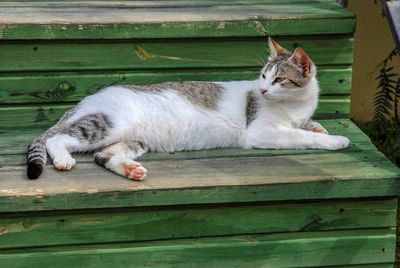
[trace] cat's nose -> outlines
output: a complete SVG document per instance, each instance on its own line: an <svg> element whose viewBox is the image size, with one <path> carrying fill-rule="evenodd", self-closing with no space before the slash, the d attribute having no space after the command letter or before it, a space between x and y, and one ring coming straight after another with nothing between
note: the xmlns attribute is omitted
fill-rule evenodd
<svg viewBox="0 0 400 268"><path fill-rule="evenodd" d="M260 91L263 95L268 92L268 89L262 88L260 88Z"/></svg>

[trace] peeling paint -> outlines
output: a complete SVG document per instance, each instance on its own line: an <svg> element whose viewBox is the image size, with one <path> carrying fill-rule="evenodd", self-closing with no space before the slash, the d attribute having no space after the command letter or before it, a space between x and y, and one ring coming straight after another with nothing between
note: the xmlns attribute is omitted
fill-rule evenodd
<svg viewBox="0 0 400 268"><path fill-rule="evenodd" d="M13 196L18 195L18 191L17 190L13 191L14 190L9 190L3 189L5 190L0 190L1 193L6 195Z"/></svg>
<svg viewBox="0 0 400 268"><path fill-rule="evenodd" d="M139 59L145 61L156 58L160 59L164 59L178 61L182 61L199 62L203 62L200 60L192 59L180 58L182 57L167 56L152 54L143 48L139 46L135 46L134 50Z"/></svg>
<svg viewBox="0 0 400 268"><path fill-rule="evenodd" d="M8 224L5 226L1 226L0 229L0 235L3 235L9 233L23 232L28 231L33 228L35 224L34 225L33 221L27 220L29 221L18 222L10 224Z"/></svg>
<svg viewBox="0 0 400 268"><path fill-rule="evenodd" d="M257 32L262 36L267 36L267 31L264 27L259 21L255 21L255 24Z"/></svg>
<svg viewBox="0 0 400 268"><path fill-rule="evenodd" d="M98 189L88 189L86 192L89 194L93 194L98 192Z"/></svg>
<svg viewBox="0 0 400 268"><path fill-rule="evenodd" d="M54 38L55 35L54 34L52 25L48 24L47 24L45 25L44 26L44 30L46 33L47 34L52 38Z"/></svg>
<svg viewBox="0 0 400 268"><path fill-rule="evenodd" d="M135 52L139 59L143 60L144 61L154 58L155 56L146 51L144 48L137 46L135 46Z"/></svg>
<svg viewBox="0 0 400 268"><path fill-rule="evenodd" d="M220 22L218 23L216 28L219 29L224 29L226 24L225 22Z"/></svg>
<svg viewBox="0 0 400 268"><path fill-rule="evenodd" d="M7 229L4 227L0 227L0 235L2 235L8 233Z"/></svg>

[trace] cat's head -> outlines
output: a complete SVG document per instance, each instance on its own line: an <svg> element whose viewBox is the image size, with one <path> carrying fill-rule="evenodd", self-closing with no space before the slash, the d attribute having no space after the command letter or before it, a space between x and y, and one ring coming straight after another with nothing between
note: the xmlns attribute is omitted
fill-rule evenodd
<svg viewBox="0 0 400 268"><path fill-rule="evenodd" d="M266 100L277 101L298 99L308 95L313 88L317 87L316 76L316 67L306 53L302 48L296 48L294 52L292 53L282 47L275 41L271 38L269 38L270 55L267 63L261 71L260 78L260 91ZM315 83L310 83L311 80Z"/></svg>

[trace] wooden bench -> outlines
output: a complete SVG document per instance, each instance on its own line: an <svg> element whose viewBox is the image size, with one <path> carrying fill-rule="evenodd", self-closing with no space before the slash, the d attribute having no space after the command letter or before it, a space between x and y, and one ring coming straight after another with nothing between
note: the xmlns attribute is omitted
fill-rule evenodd
<svg viewBox="0 0 400 268"><path fill-rule="evenodd" d="M392 268L395 258L397 197L400 185L399 170L375 149L367 136L348 119L353 50L354 14L329 0L285 0L211 1L176 0L172 1L118 1L0 2L0 267L278 267L361 267ZM349 149L335 152L311 150L254 150L226 149L170 154L152 153L141 158L150 173L144 182L128 181L94 164L91 156L77 155L78 165L70 172L57 172L49 165L41 178L35 181L27 180L25 174L25 154L28 143L83 97L111 84L144 84L166 81L247 79L256 77L267 56L267 35L273 36L288 49L302 46L318 66L321 98L316 117L333 134L345 135L353 141Z"/></svg>

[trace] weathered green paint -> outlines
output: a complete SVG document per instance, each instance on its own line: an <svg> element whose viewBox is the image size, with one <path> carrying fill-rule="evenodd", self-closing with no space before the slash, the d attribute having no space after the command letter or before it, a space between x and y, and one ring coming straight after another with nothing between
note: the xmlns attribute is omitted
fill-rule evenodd
<svg viewBox="0 0 400 268"><path fill-rule="evenodd" d="M90 42L82 41L58 42L54 41L44 42L3 42L1 46L0 61L0 72L21 71L60 71L93 70L120 70L192 68L261 67L267 58L267 43L266 38L255 38L253 39L212 39L196 40L184 39L141 41L130 40L126 41L102 41ZM346 36L335 36L328 39L319 37L290 39L286 38L278 38L281 44L291 50L298 46L302 46L317 65L352 64L353 39Z"/></svg>
<svg viewBox="0 0 400 268"><path fill-rule="evenodd" d="M395 254L395 230L369 230L361 231L351 230L344 231L290 233L263 235L256 235L191 239L103 245L95 245L49 248L7 250L0 253L0 266L5 267L19 267L23 266L38 267L71 267L71 263L76 263L79 259L79 266L86 267L188 267L283 267L317 267L333 265L368 264L392 262Z"/></svg>
<svg viewBox="0 0 400 268"><path fill-rule="evenodd" d="M0 209L5 212L14 211L59 209L72 209L168 205L267 201L282 200L304 200L395 196L399 189L399 170L382 155L374 151L356 152L344 152L335 153L257 157L203 159L189 160L148 161L143 164L149 169L149 175L146 181L139 183L127 180L103 169L92 163L79 163L70 173L58 172L49 167L38 181L22 180L25 176L25 166L4 168L1 173L4 186L0 192Z"/></svg>
<svg viewBox="0 0 400 268"><path fill-rule="evenodd" d="M337 34L354 33L355 17L352 12L344 9L332 1L310 1L286 1L282 4L271 1L208 1L204 2L188 1L169 1L165 4L161 1L152 1L140 2L130 1L106 2L92 1L50 4L45 2L2 4L0 11L0 38L13 40L40 39L109 39L142 38L216 37L282 35ZM179 8L179 16L177 16L173 8Z"/></svg>
<svg viewBox="0 0 400 268"><path fill-rule="evenodd" d="M82 214L74 212L26 213L9 216L0 214L0 248L10 248L57 245L107 243L116 242L153 240L192 237L237 235L263 233L272 233L354 229L387 228L396 226L397 200L374 201L305 203L228 205L224 207L206 206L169 208L165 207L148 209L98 210L87 210Z"/></svg>
<svg viewBox="0 0 400 268"><path fill-rule="evenodd" d="M64 102L77 101L90 94L94 93L98 90L107 86L117 84L149 84L170 81L191 81L189 80L223 81L256 79L259 74L259 68L232 68L230 69L221 69L215 70L199 69L187 71L185 70L178 70L138 72L127 72L121 71L90 73L90 72L61 73L31 74L25 75L24 73L17 75L11 74L4 76L0 76L0 103L4 104L19 103L31 103ZM342 94L349 94L351 87L351 68L330 67L318 69L318 78L322 95L327 94L333 95Z"/></svg>
<svg viewBox="0 0 400 268"><path fill-rule="evenodd" d="M395 268L394 264L392 263L388 263L384 264L373 264L355 265L349 265L341 266L343 265L337 266L324 266L321 268Z"/></svg>
<svg viewBox="0 0 400 268"><path fill-rule="evenodd" d="M348 136L352 142L350 148L336 152L317 150L242 150L238 148L169 154L158 153L148 154L140 159L149 170L149 176L143 183L132 182L96 166L90 156L77 156L78 164L70 173L57 172L49 165L38 181L25 180L25 152L28 143L58 119L64 111L84 97L110 84L147 84L168 81L207 80L215 81L249 79L256 77L267 55L266 37L271 34L286 48L303 47L317 65L322 95L316 118L336 118L348 115L353 42L354 15L331 0L263 0L173 1L38 1L0 2L0 176L2 184L0 191L0 267L70 267L79 262L79 266L90 267L309 267L388 268L393 264L394 254L397 200L393 198L400 191L399 170L374 148L367 136L347 119L323 120L330 133Z"/></svg>

